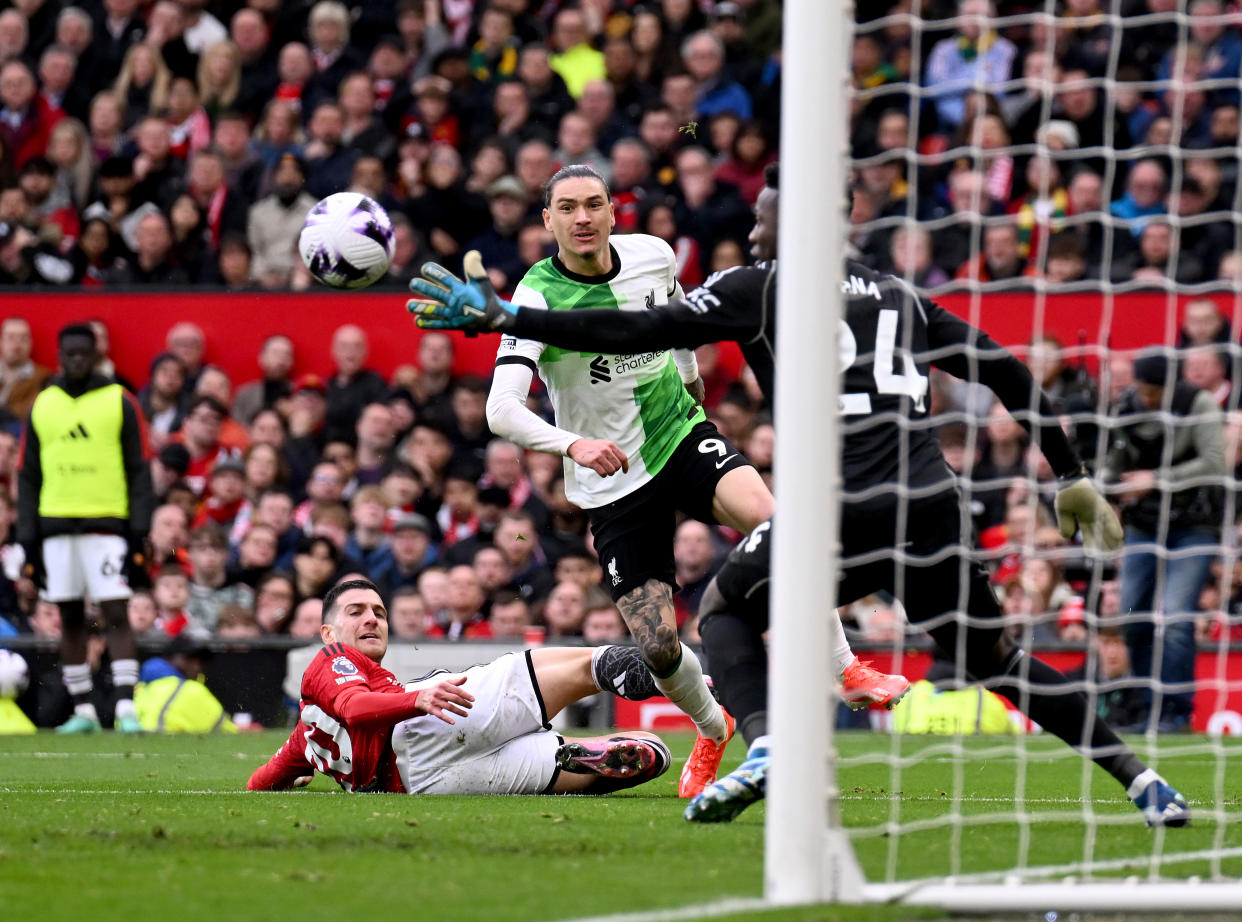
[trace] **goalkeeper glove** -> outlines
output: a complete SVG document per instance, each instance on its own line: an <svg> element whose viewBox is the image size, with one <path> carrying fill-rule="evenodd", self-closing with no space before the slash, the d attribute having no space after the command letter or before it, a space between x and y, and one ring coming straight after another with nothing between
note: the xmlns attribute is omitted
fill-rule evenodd
<svg viewBox="0 0 1242 922"><path fill-rule="evenodd" d="M422 269L422 277L410 281L410 290L423 297L407 301L407 310L416 317L417 326L421 329L440 330L460 330L472 335L481 331L502 330L511 325L518 307L498 298L483 266L481 256L477 250L470 250L463 260L466 278L464 282L438 264L430 261Z"/></svg>
<svg viewBox="0 0 1242 922"><path fill-rule="evenodd" d="M1081 528L1084 544L1088 549L1109 551L1121 548L1124 540L1124 534L1115 512L1086 475L1072 475L1062 481L1065 485L1056 492L1054 506L1061 535L1069 540Z"/></svg>

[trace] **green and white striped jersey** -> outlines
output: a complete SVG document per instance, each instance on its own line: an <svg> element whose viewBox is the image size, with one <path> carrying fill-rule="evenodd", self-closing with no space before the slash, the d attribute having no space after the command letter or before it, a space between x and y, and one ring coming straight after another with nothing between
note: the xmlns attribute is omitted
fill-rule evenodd
<svg viewBox="0 0 1242 922"><path fill-rule="evenodd" d="M565 488L568 499L584 508L594 508L620 499L647 483L660 471L682 439L706 415L686 391L678 365L693 369L692 353L679 364L670 350L623 355L565 350L535 341L504 336L498 351L497 365L522 364L536 370L546 385L559 428L580 437L611 440L628 455L629 471L604 477L565 458ZM556 256L533 265L516 289L511 302L522 306L555 310L594 308L644 310L682 296L676 279L674 253L665 241L649 235L624 235L611 237L613 269L607 276L589 277L570 272ZM531 447L565 451L572 438L558 444L543 437L534 444L513 427L506 433L493 429Z"/></svg>

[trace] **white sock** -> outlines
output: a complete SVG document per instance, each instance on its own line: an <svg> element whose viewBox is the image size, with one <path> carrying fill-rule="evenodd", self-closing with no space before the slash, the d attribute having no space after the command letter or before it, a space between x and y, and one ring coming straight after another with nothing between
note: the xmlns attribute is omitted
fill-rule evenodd
<svg viewBox="0 0 1242 922"><path fill-rule="evenodd" d="M771 738L768 733L758 737L750 744L747 757L752 758L759 755L768 755Z"/></svg>
<svg viewBox="0 0 1242 922"><path fill-rule="evenodd" d="M723 744L727 734L727 727L722 710L711 695L704 681L701 665L692 650L681 644L681 662L673 674L665 678L653 676L656 686L667 697L692 719L701 735Z"/></svg>
<svg viewBox="0 0 1242 922"><path fill-rule="evenodd" d="M115 703L114 713L116 718L125 718L137 716L135 704L131 698L118 698Z"/></svg>
<svg viewBox="0 0 1242 922"><path fill-rule="evenodd" d="M114 685L118 687L133 687L138 683L140 672L138 659L119 659L113 661L111 665L112 676Z"/></svg>
<svg viewBox="0 0 1242 922"><path fill-rule="evenodd" d="M89 664L84 663L80 664L65 664L61 667L63 683L71 696L75 696L90 693L93 689L93 683Z"/></svg>
<svg viewBox="0 0 1242 922"><path fill-rule="evenodd" d="M75 705L74 710L75 715L80 716L98 722L98 718L96 710L93 704L89 703Z"/></svg>
<svg viewBox="0 0 1242 922"><path fill-rule="evenodd" d="M1162 780L1154 769L1147 768L1136 777L1127 789L1127 795L1132 800L1144 793L1151 784Z"/></svg>
<svg viewBox="0 0 1242 922"><path fill-rule="evenodd" d="M834 608L830 613L829 620L829 646L832 651L837 668L837 677L839 681L842 677L844 672L856 659L845 633L838 611Z"/></svg>

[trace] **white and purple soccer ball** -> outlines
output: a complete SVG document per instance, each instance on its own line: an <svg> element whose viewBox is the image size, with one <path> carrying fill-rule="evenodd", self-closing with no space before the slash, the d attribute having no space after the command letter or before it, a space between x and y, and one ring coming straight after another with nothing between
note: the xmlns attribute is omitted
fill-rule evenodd
<svg viewBox="0 0 1242 922"><path fill-rule="evenodd" d="M356 289L371 285L386 273L391 263L394 250L394 234L391 221L385 210L372 199L360 193L343 192L331 195L318 202L309 212L299 237L299 251L302 259L312 276L322 283L333 288Z"/></svg>
<svg viewBox="0 0 1242 922"><path fill-rule="evenodd" d="M29 681L29 676L27 662L19 653L6 649L0 649L0 698L15 698L27 688Z"/></svg>

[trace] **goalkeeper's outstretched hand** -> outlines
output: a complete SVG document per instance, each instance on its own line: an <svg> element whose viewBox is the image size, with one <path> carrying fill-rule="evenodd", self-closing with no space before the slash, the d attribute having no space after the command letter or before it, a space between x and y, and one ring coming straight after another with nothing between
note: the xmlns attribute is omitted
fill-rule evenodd
<svg viewBox="0 0 1242 922"><path fill-rule="evenodd" d="M415 278L410 283L411 290L422 297L407 301L407 309L415 318L419 329L438 330L460 330L470 334L503 329L510 324L517 311L517 307L498 298L483 266L478 250L470 250L463 260L466 277L463 281L437 263L431 262L424 265L421 278Z"/></svg>
<svg viewBox="0 0 1242 922"><path fill-rule="evenodd" d="M1088 549L1111 551L1123 547L1124 533L1114 510L1086 476L1080 476L1066 481L1064 486L1057 491L1054 504L1061 535L1069 540L1081 528L1084 544Z"/></svg>

